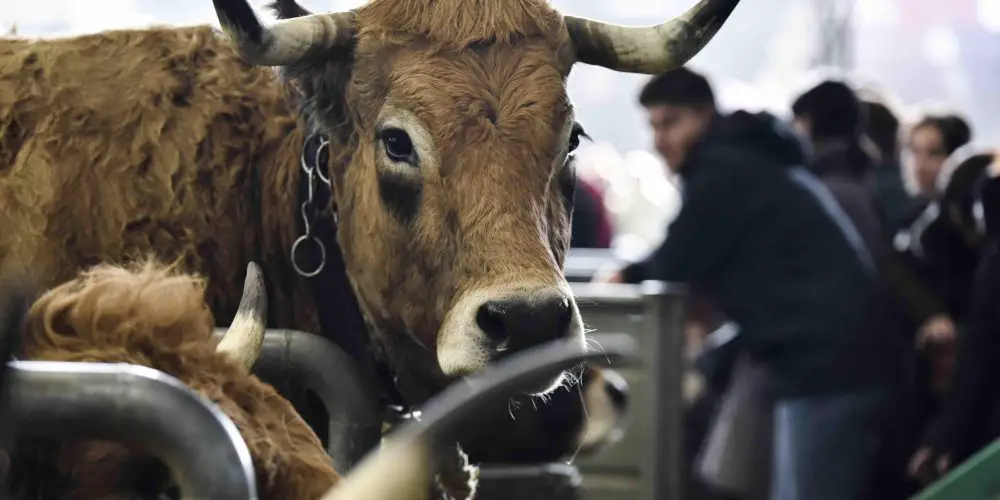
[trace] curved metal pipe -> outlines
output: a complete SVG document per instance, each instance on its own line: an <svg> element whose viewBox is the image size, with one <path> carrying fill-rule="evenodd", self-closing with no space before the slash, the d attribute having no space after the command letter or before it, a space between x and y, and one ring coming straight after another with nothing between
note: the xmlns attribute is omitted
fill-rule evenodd
<svg viewBox="0 0 1000 500"><path fill-rule="evenodd" d="M575 365L589 361L614 361L632 356L636 348L635 341L622 337L609 340L600 352L581 349L577 340L568 339L552 342L514 354L497 362L489 368L453 383L427 403L420 418L411 420L392 433L380 450L369 454L341 483L323 496L321 500L386 500L425 490L433 469L431 465L454 440L462 425L470 425L478 412L531 387Z"/></svg>
<svg viewBox="0 0 1000 500"><path fill-rule="evenodd" d="M250 453L236 426L221 410L198 395L176 378L151 368L136 365L74 362L12 361L9 365L9 410L5 418L19 436L106 439L139 446L153 453L169 467L185 499L257 499L256 483Z"/></svg>
<svg viewBox="0 0 1000 500"><path fill-rule="evenodd" d="M328 415L328 438L327 449L336 470L344 474L381 442L383 416L371 378L364 376L357 364L348 354L331 341L317 335L295 330L270 329L265 332L262 350L252 371L264 380L275 383L290 375L294 382L303 385L319 397ZM223 329L215 329L214 335L219 337Z"/></svg>
<svg viewBox="0 0 1000 500"><path fill-rule="evenodd" d="M334 343L319 336L296 330L267 330L262 351L253 372L267 375L290 371L292 375L317 395L322 402L328 414L328 441L327 450L333 460L335 469L343 473L349 470L381 441L383 417L370 379L363 376L355 361Z"/></svg>

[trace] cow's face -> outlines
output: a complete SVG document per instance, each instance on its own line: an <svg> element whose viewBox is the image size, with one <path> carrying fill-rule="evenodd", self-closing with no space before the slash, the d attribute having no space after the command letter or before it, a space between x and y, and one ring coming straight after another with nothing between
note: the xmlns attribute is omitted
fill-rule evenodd
<svg viewBox="0 0 1000 500"><path fill-rule="evenodd" d="M706 0L671 24L637 31L559 15L542 0L376 0L354 12L296 18L265 30L244 0L215 0L218 15L245 58L261 64L282 65L307 96L310 118L334 138L333 178L340 219L339 236L350 276L365 313L389 349L405 333L435 356L441 373L450 378L478 371L498 356L562 337L583 338L581 317L560 269L568 246L574 172L567 159L582 135L566 96L565 79L573 63L580 60L628 71L659 72L687 59L710 38L735 6L736 0Z"/></svg>
<svg viewBox="0 0 1000 500"><path fill-rule="evenodd" d="M580 140L581 128L575 125L564 84L568 64L560 64L555 47L539 36L514 43L500 42L442 49L431 54L415 39L402 45L361 38L348 91L349 107L356 110L356 145L349 163L335 168L336 194L341 212L340 238L356 291L376 329L389 335L408 331L423 348L435 353L444 376L455 377L478 371L497 356L558 338L574 337L583 345L582 321L561 269L569 241L569 225L575 177L569 155Z"/></svg>

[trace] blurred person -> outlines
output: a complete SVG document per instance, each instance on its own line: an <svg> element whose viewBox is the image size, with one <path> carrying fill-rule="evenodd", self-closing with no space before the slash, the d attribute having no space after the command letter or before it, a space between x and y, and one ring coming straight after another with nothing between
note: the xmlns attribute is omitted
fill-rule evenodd
<svg viewBox="0 0 1000 500"><path fill-rule="evenodd" d="M878 187L875 168L880 159L878 150L867 146L875 144L865 141L864 134L868 120L864 107L853 90L844 82L827 80L804 93L795 100L792 106L796 128L810 139L813 148L808 168L823 181L857 228L860 236L871 252L877 268L897 289L906 288L900 299L910 310L924 308L929 296L935 293L937 283L927 283L921 280L918 272L901 264L891 250L890 238L895 229L889 222L889 215L878 202ZM930 315L925 311L918 315L919 335L917 345L952 342L955 335L955 326L943 309L939 308ZM926 205L913 202L907 208L912 212ZM939 177L944 160L935 167ZM913 215L902 215L901 221L909 221ZM913 130L918 137L925 133Z"/></svg>
<svg viewBox="0 0 1000 500"><path fill-rule="evenodd" d="M705 77L686 68L681 68L653 78L644 86L639 95L639 102L646 110L649 124L652 129L655 149L662 156L670 171L676 173L695 142L701 138L710 124L717 115L714 92Z"/></svg>
<svg viewBox="0 0 1000 500"><path fill-rule="evenodd" d="M740 111L724 116L716 111L706 79L684 67L651 79L639 96L654 129L656 147L683 184L682 205L662 244L646 259L628 266L607 280L634 283L649 279L688 283L712 297L724 314L740 328L732 342L765 370L775 402L773 417L773 458L769 497L773 500L865 500L880 443L887 395L886 349L872 335L870 306L877 288L869 250L858 243L857 230L820 180L800 166L806 161L803 145L791 130L770 114Z"/></svg>
<svg viewBox="0 0 1000 500"><path fill-rule="evenodd" d="M878 161L875 168L876 199L886 217L887 229L892 230L898 227L905 215L911 208L913 201L904 184L900 154L900 124L898 119L888 106L873 96L861 101L868 118L865 133L878 150Z"/></svg>
<svg viewBox="0 0 1000 500"><path fill-rule="evenodd" d="M972 265L975 261L966 245L949 230L932 240L945 247L938 255L951 255L955 258L929 259L907 248L912 233L921 231L934 216L941 194L938 185L948 158L964 157L963 148L968 148L972 138L972 130L964 119L954 114L926 114L911 127L907 141L907 148L910 158L909 170L915 185L914 202L895 229L894 244L897 257L891 270L897 293L906 304L918 325L917 344L925 350L930 363L930 378L936 392L942 391L950 374L955 352L954 344L964 313L967 309L967 279L972 273Z"/></svg>
<svg viewBox="0 0 1000 500"><path fill-rule="evenodd" d="M954 355L954 342L969 311L969 292L979 252L975 239L957 221L966 197L963 174L968 165L985 165L986 158L969 145L957 150L942 163L942 169L949 164L958 166L950 171L946 189L941 193L922 198L916 207L919 211L909 216L904 226L896 232L893 242L898 268L907 268L903 276L896 276L895 289L909 307L911 315L919 326L917 344L927 349L932 363L934 384L938 393L946 386Z"/></svg>
<svg viewBox="0 0 1000 500"><path fill-rule="evenodd" d="M574 194L574 205L571 224L571 248L610 248L613 235L611 220L601 192L594 184L578 176Z"/></svg>
<svg viewBox="0 0 1000 500"><path fill-rule="evenodd" d="M1000 398L993 390L1000 381L1000 371L996 362L1000 357L1000 309L996 302L1000 294L1000 160L995 153L971 155L957 167L949 180L940 212L946 214L928 227L927 232L951 230L971 248L978 250L974 263L973 276L967 282L969 308L963 332L959 337L955 372L941 412L925 437L924 444L913 456L909 465L909 475L925 483L934 480L1000 435L998 405ZM950 259L952 255L942 254L939 258ZM930 241L934 238L929 235L921 239ZM928 252L939 252L947 248L939 248Z"/></svg>
<svg viewBox="0 0 1000 500"><path fill-rule="evenodd" d="M918 199L919 212L895 234L891 256L882 269L901 303L907 309L916 350L907 350L901 389L896 393L900 400L894 407L898 416L892 431L892 438L896 445L893 451L893 466L900 472L879 475L907 480L906 467L914 453L927 439L924 435L934 432L933 424L941 409L956 368L956 349L966 328L969 311L971 285L979 253L979 246L962 220L969 219L969 179L970 167L986 165L981 156L964 146L943 162L942 172L948 173L946 187L941 193ZM921 486L910 481L899 484L908 498Z"/></svg>
<svg viewBox="0 0 1000 500"><path fill-rule="evenodd" d="M647 111L648 122L653 133L654 146L668 167L668 175L674 173L674 167L683 163L688 152L703 135L717 114L714 91L705 77L686 68L681 68L650 79L640 92L638 100ZM709 418L725 402L722 397L731 378L736 360L731 349L720 349L703 352L701 348L705 338L725 321L712 299L693 286L686 307L686 318L684 327L686 351L694 358L703 358L704 362L698 365L710 367L701 373L710 383L704 395L696 401L686 418L688 428L698 431L687 436L685 447L688 459L686 466L693 467L708 434L718 425ZM728 483L726 476L747 476L760 471L745 453L749 448L727 449L726 454L734 456L731 461L744 466L740 471L738 465L725 471L717 471L716 477L699 478L711 489L717 489L720 483ZM747 492L731 491L737 499L747 498ZM620 276L612 274L608 281L620 281ZM751 397L727 394L726 398Z"/></svg>
<svg viewBox="0 0 1000 500"><path fill-rule="evenodd" d="M892 375L889 380L891 404L885 417L897 423L884 436L878 462L879 472L872 486L879 498L894 497L904 489L903 472L914 442L925 420L911 420L910 412L903 410L914 405L920 393L911 375L919 360L911 337L917 326L910 324L904 302L899 300L893 286L903 282L929 295L933 293L919 278L917 273L898 262L890 244L891 231L885 207L879 201L879 185L876 170L881 161L881 154L873 141L865 135L868 128L867 108L848 84L837 80L826 80L807 90L794 100L792 107L794 127L808 139L812 147L806 167L820 179L857 229L858 246L864 246L871 255L877 286L871 308L874 341L882 343L894 355L884 360ZM900 192L906 193L897 170L897 185Z"/></svg>
<svg viewBox="0 0 1000 500"><path fill-rule="evenodd" d="M873 171L877 152L866 150L862 142L867 117L859 99L851 88L842 81L826 80L813 87L795 99L792 105L795 128L811 143L811 154L806 163L807 168L823 182L852 221L858 231L858 235L876 260L880 259L888 250L888 234L883 228L884 214L875 202L876 183Z"/></svg>
<svg viewBox="0 0 1000 500"><path fill-rule="evenodd" d="M909 169L915 184L915 196L924 197L933 195L937 190L938 179L945 159L961 147L969 143L972 138L972 130L966 120L955 114L926 114L911 127L907 141L907 148L910 158Z"/></svg>

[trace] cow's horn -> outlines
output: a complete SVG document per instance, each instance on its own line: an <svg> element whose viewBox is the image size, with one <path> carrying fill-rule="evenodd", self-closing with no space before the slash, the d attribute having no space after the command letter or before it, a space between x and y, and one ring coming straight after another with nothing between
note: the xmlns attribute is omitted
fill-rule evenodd
<svg viewBox="0 0 1000 500"><path fill-rule="evenodd" d="M336 47L348 47L352 44L354 31L354 13L348 12L317 14L279 21L270 27L265 27L246 0L212 0L221 25L242 58L252 64L264 66L284 66L325 54Z"/></svg>
<svg viewBox="0 0 1000 500"><path fill-rule="evenodd" d="M404 498L408 500L429 500L430 486L430 479L433 475L432 465L434 460L430 443L418 438L399 441L389 438L373 458L362 461L348 476L343 478L340 483L322 496L319 500L396 500Z"/></svg>
<svg viewBox="0 0 1000 500"><path fill-rule="evenodd" d="M261 351L267 320L267 297L261 270L257 264L250 262L247 268L247 273L242 296L237 313L231 325L217 347L215 352L224 353L240 363L249 370L254 364Z"/></svg>
<svg viewBox="0 0 1000 500"><path fill-rule="evenodd" d="M618 71L648 74L658 74L681 66L699 52L712 38L732 13L739 0L700 0L698 4L679 16L659 25L643 27L630 27L565 16L566 27L576 50L577 61L604 67Z"/></svg>

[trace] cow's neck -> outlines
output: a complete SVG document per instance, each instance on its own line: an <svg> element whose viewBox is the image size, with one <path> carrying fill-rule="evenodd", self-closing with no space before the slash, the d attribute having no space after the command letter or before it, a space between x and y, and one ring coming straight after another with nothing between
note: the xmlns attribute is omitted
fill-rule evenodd
<svg viewBox="0 0 1000 500"><path fill-rule="evenodd" d="M325 136L315 133L306 137L301 153L298 204L293 209L296 215L299 236L290 250L293 267L312 293L322 336L334 342L354 359L362 370L378 381L382 389L382 396L387 408L402 414L408 411L413 397L404 398L397 384L397 375L373 350L369 328L350 283L341 249L337 241L337 211L326 169L329 157L329 142Z"/></svg>

